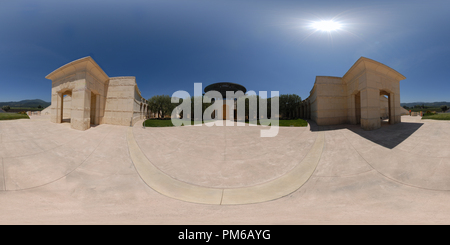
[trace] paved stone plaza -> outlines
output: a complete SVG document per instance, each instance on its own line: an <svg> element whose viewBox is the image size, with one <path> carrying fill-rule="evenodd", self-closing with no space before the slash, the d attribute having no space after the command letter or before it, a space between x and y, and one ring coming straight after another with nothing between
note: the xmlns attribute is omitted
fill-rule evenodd
<svg viewBox="0 0 450 245"><path fill-rule="evenodd" d="M132 127L103 124L84 131L72 129L68 123L57 124L51 123L48 116L32 116L31 120L0 121L0 224L444 224L450 220L450 210L447 204L450 200L450 152L446 150L450 145L450 123L443 121L422 120L418 117L402 116L402 123L391 125L384 123L379 130L365 131L357 125L323 126L310 125L306 128L284 127L276 138L259 138L260 127L225 127L142 128L139 123ZM189 195L162 190L161 186L149 187L147 173L139 169L132 144L137 145L140 153L170 180L194 188L209 188L221 190L222 199L226 199L227 191L240 190L245 192L277 181L308 165L314 167L298 188L280 197L273 195L284 191L280 186L264 189L264 195L275 199L260 201L253 199L253 192L248 193L250 199L233 199L245 204L203 204L197 202L205 196L189 201ZM296 179L286 184L286 188L293 188L291 183ZM160 182L163 188L166 182Z"/></svg>

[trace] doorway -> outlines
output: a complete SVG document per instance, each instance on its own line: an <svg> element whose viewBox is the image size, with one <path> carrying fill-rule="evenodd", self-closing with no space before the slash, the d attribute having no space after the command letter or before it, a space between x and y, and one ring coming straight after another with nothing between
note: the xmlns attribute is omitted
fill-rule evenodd
<svg viewBox="0 0 450 245"><path fill-rule="evenodd" d="M71 90L69 91L63 92L61 96L61 123L71 123L71 119L72 101L72 92Z"/></svg>
<svg viewBox="0 0 450 245"><path fill-rule="evenodd" d="M391 98L390 93L386 92L388 91L380 90L380 117L382 124L391 124L393 123L393 119L391 105Z"/></svg>
<svg viewBox="0 0 450 245"><path fill-rule="evenodd" d="M91 91L91 96L90 113L90 124L93 125L98 125L97 116L97 109L98 111L97 104L97 95L92 92Z"/></svg>

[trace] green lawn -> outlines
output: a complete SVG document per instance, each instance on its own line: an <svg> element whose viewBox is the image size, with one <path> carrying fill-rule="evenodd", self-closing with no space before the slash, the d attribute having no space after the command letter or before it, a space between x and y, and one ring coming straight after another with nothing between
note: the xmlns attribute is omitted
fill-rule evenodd
<svg viewBox="0 0 450 245"><path fill-rule="evenodd" d="M425 113L427 111L433 111L440 112L442 111L440 107L432 107L428 108L412 108L406 109L407 111L411 110L413 112L419 112L421 111Z"/></svg>
<svg viewBox="0 0 450 245"><path fill-rule="evenodd" d="M147 119L144 123L145 128L146 127L170 127L174 126L171 120L169 119L163 119L165 120L159 119ZM292 120L279 120L279 126L283 126L288 127L292 126L295 127L305 127L308 125L306 120L300 119L294 119ZM204 121L191 121L191 125L197 124L204 123ZM258 125L261 125L259 119L258 121ZM250 123L247 120L246 123Z"/></svg>
<svg viewBox="0 0 450 245"><path fill-rule="evenodd" d="M25 114L13 113L0 113L0 120L6 120L23 119L29 119L29 116Z"/></svg>
<svg viewBox="0 0 450 245"><path fill-rule="evenodd" d="M28 111L41 111L46 108L27 107L10 107L11 110L15 110Z"/></svg>
<svg viewBox="0 0 450 245"><path fill-rule="evenodd" d="M279 120L279 126L283 126L287 127L291 126L298 127L306 127L308 124L306 120L300 119L293 119L291 120ZM260 120L258 120L257 124L260 125L261 125ZM263 120L267 120L269 119L265 119ZM248 123L248 122L249 121L245 122ZM263 122L264 124L264 121Z"/></svg>
<svg viewBox="0 0 450 245"><path fill-rule="evenodd" d="M429 115L425 115L421 118L423 119L427 119L442 120L450 120L450 113L438 113L440 114Z"/></svg>
<svg viewBox="0 0 450 245"><path fill-rule="evenodd" d="M175 126L171 123L173 122L169 119L147 119L144 123L145 127L170 127ZM191 125L205 123L202 121L191 121Z"/></svg>

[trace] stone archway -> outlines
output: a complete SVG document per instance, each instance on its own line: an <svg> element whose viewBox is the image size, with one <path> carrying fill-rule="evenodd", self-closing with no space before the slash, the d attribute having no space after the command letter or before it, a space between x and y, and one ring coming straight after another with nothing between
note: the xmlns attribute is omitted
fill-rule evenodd
<svg viewBox="0 0 450 245"><path fill-rule="evenodd" d="M71 94L70 119L71 128L79 130L86 130L90 128L91 124L97 125L101 123L100 121L101 111L105 108L106 86L109 78L93 60L89 57L85 57L62 66L45 77L52 80L51 121L55 123L61 123L64 116L64 95Z"/></svg>
<svg viewBox="0 0 450 245"><path fill-rule="evenodd" d="M388 123L391 124L397 123L397 121L395 117L394 96L395 96L394 93L391 92L385 89L380 89L380 96L387 98L387 107L384 105L380 104L380 107L385 107L386 112L388 119Z"/></svg>
<svg viewBox="0 0 450 245"><path fill-rule="evenodd" d="M51 117L51 121L57 123L67 123L67 122L71 123L72 113L72 101L73 89L71 86L67 86L63 88L62 87L59 91L55 91L52 96L52 103L51 112L52 116Z"/></svg>
<svg viewBox="0 0 450 245"><path fill-rule="evenodd" d="M373 130L381 127L380 112L380 95L387 96L389 124L401 123L400 89L400 81L405 79L405 77L393 69L379 62L361 56L355 63L342 77L324 76L317 76L313 88L310 93L309 97L305 100L306 104L302 107L303 113L303 117L310 118L320 126L329 125L346 124L344 123L359 124L364 130Z"/></svg>
<svg viewBox="0 0 450 245"><path fill-rule="evenodd" d="M129 126L134 124L137 120L142 119L147 106L141 106L147 102L141 95L136 83L136 78L131 76L113 77L108 77L106 74L92 58L88 56L71 62L55 70L45 77L52 81L52 95L50 111L51 121L55 123L61 123L64 117L64 109L67 105L64 101L64 96L67 97L66 93L71 93L70 118L70 124L73 129L80 130L87 130L93 125L108 124ZM137 111L140 103L141 105L140 111Z"/></svg>
<svg viewBox="0 0 450 245"><path fill-rule="evenodd" d="M71 121L71 114L72 108L71 104L72 100L72 90L71 90L63 93L62 92L61 113L61 123L70 123Z"/></svg>
<svg viewBox="0 0 450 245"><path fill-rule="evenodd" d="M100 109L100 105L99 107L100 101L100 96L99 94L92 91L91 90L90 99L91 103L90 104L90 124L93 125L99 125L100 123L99 115Z"/></svg>

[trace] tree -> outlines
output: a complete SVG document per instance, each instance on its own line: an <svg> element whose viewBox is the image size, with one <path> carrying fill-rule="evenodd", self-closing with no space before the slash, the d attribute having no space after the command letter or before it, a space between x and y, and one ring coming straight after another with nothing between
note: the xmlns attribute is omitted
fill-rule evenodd
<svg viewBox="0 0 450 245"><path fill-rule="evenodd" d="M449 107L446 105L444 105L440 107L442 111L443 112L447 112L445 111L449 110Z"/></svg>
<svg viewBox="0 0 450 245"><path fill-rule="evenodd" d="M2 110L4 110L6 112L10 110L10 106L6 105L4 106L2 106Z"/></svg>
<svg viewBox="0 0 450 245"><path fill-rule="evenodd" d="M148 108L153 112L158 114L158 118L163 118L167 115L170 115L172 111L177 105L176 103L172 104L171 101L171 97L168 95L158 95L151 97L148 101Z"/></svg>
<svg viewBox="0 0 450 245"><path fill-rule="evenodd" d="M254 120L255 118L251 117L255 115L257 120L258 117L259 119L259 102L260 98L259 95L246 95L246 96L238 98L238 102L237 102L238 104L240 100L245 100L244 105L245 103L245 116L246 120ZM256 111L256 115L251 114L250 113L250 100L255 101L256 105ZM253 111L252 113L254 113Z"/></svg>
<svg viewBox="0 0 450 245"><path fill-rule="evenodd" d="M290 118L288 119L294 118L296 113L295 112L299 107L301 104L301 97L295 94L284 94L279 96L279 109L280 115L281 113L284 118Z"/></svg>
<svg viewBox="0 0 450 245"><path fill-rule="evenodd" d="M191 99L191 119L197 120L199 121L203 120L203 114L207 107L209 107L214 102L210 103L204 102L205 97L204 95L202 96L194 96L190 97ZM202 108L201 115L197 115L201 117L198 117L196 119L194 111L196 107L199 106L199 103L201 108Z"/></svg>

